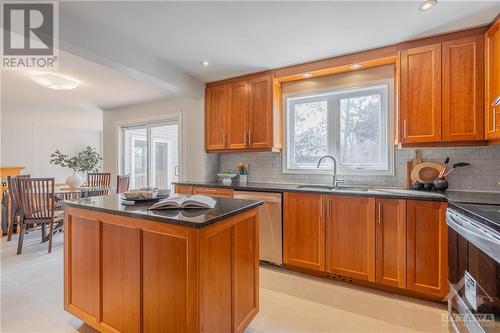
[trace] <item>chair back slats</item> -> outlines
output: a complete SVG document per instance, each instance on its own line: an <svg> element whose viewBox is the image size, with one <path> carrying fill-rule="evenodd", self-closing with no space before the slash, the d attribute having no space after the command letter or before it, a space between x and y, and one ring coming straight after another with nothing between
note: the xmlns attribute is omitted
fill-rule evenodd
<svg viewBox="0 0 500 333"><path fill-rule="evenodd" d="M90 187L95 187L98 189L87 192L85 196L101 196L109 194L109 189L111 178L111 173L88 173L87 178L87 185Z"/></svg>
<svg viewBox="0 0 500 333"><path fill-rule="evenodd" d="M129 187L130 179L130 175L117 175L117 188L116 193L123 193L127 191L128 191Z"/></svg>
<svg viewBox="0 0 500 333"><path fill-rule="evenodd" d="M20 202L21 198L20 199L19 183L19 179L28 178L30 178L30 175L19 175L17 176L8 176L7 179L7 183L8 191L11 202L11 206L13 211L17 213L20 208L21 204Z"/></svg>
<svg viewBox="0 0 500 333"><path fill-rule="evenodd" d="M53 220L55 211L54 198L54 194L55 190L54 185L54 178L27 178L23 179L19 179L20 201L25 220Z"/></svg>
<svg viewBox="0 0 500 333"><path fill-rule="evenodd" d="M105 187L110 185L111 175L110 173L88 173L87 178L87 182L88 186L95 187Z"/></svg>
<svg viewBox="0 0 500 333"><path fill-rule="evenodd" d="M78 199L82 197L82 194L79 192L61 192L56 194L58 200L74 200Z"/></svg>

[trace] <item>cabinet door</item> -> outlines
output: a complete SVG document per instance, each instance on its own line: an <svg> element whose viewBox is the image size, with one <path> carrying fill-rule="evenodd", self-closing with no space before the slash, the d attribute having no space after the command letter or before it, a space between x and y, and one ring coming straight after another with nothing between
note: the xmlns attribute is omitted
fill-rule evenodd
<svg viewBox="0 0 500 333"><path fill-rule="evenodd" d="M481 35L447 42L442 44L443 65L442 88L442 133L443 141L465 141L484 140L483 78L483 39Z"/></svg>
<svg viewBox="0 0 500 333"><path fill-rule="evenodd" d="M382 199L376 199L376 252L376 282L387 285L402 288L406 288L406 200Z"/></svg>
<svg viewBox="0 0 500 333"><path fill-rule="evenodd" d="M401 51L401 87L400 91L401 129L401 135L403 143L438 142L441 140L441 43Z"/></svg>
<svg viewBox="0 0 500 333"><path fill-rule="evenodd" d="M329 196L327 200L326 239L326 270L329 272L358 279L370 281L375 281L375 199L371 198L340 196Z"/></svg>
<svg viewBox="0 0 500 333"><path fill-rule="evenodd" d="M439 202L408 200L407 203L407 289L434 295L443 296L447 293L447 240L447 227L445 219L446 203Z"/></svg>
<svg viewBox="0 0 500 333"><path fill-rule="evenodd" d="M228 122L228 149L241 149L246 148L247 144L248 122L248 85L247 81L243 81L229 85L229 99Z"/></svg>
<svg viewBox="0 0 500 333"><path fill-rule="evenodd" d="M207 88L206 91L206 95L205 132L205 145L207 151L214 150L221 150L226 149L227 141L227 122L228 100L228 85L221 85Z"/></svg>
<svg viewBox="0 0 500 333"><path fill-rule="evenodd" d="M272 93L273 89L271 76L266 76L258 78L249 81L250 94L249 107L249 147L255 149L272 148L273 144L273 106Z"/></svg>
<svg viewBox="0 0 500 333"><path fill-rule="evenodd" d="M486 84L485 99L486 121L486 137L489 139L500 139L500 106L496 106L492 105L496 98L500 97L500 20L497 21L487 32L485 36L485 54Z"/></svg>
<svg viewBox="0 0 500 333"><path fill-rule="evenodd" d="M325 232L324 227L324 204L323 196L315 194L289 193L285 193L284 198L284 241L283 245L284 253L284 263L288 265L310 269L319 271L323 271L325 266L324 256L325 252L324 241Z"/></svg>

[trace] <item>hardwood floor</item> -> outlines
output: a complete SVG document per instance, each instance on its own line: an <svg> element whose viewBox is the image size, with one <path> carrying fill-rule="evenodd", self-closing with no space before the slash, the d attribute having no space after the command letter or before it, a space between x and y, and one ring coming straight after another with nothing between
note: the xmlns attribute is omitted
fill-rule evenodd
<svg viewBox="0 0 500 333"><path fill-rule="evenodd" d="M246 333L281 332L448 332L446 322L442 322L442 316L446 314L446 308L442 305L313 277L263 265L260 270L260 311L247 330ZM40 235L36 233L30 233L26 237L22 255L16 256L17 235L10 243L3 237L1 241L1 332L44 332L51 333L68 332L95 333L96 331L63 311L63 270L62 263L63 251L62 234L55 236L52 254L47 254L46 245L39 243Z"/></svg>

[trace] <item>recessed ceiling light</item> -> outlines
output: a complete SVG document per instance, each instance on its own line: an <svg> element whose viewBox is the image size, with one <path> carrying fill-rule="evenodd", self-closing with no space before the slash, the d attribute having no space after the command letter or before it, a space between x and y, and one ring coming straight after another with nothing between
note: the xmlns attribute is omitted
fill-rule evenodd
<svg viewBox="0 0 500 333"><path fill-rule="evenodd" d="M421 2L419 6L419 10L421 11L425 11L430 9L434 6L437 5L438 1L436 0L426 0L422 2Z"/></svg>
<svg viewBox="0 0 500 333"><path fill-rule="evenodd" d="M355 64L353 64L349 67L353 70L354 70L362 68L362 65L357 63Z"/></svg>
<svg viewBox="0 0 500 333"><path fill-rule="evenodd" d="M307 72L302 74L303 78L311 78L313 76L312 73Z"/></svg>
<svg viewBox="0 0 500 333"><path fill-rule="evenodd" d="M202 61L199 63L203 66L208 66L209 64L210 63L206 60Z"/></svg>
<svg viewBox="0 0 500 333"><path fill-rule="evenodd" d="M77 88L80 84L80 82L73 78L58 73L48 72L34 72L30 74L30 78L35 82L44 87L57 90L69 90Z"/></svg>

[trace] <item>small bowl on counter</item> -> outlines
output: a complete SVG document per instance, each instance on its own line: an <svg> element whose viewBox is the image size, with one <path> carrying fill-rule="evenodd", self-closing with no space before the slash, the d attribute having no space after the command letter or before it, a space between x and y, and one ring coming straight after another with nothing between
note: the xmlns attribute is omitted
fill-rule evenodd
<svg viewBox="0 0 500 333"><path fill-rule="evenodd" d="M449 185L448 181L444 178L436 178L433 182L434 189L437 191L443 192L447 190Z"/></svg>

